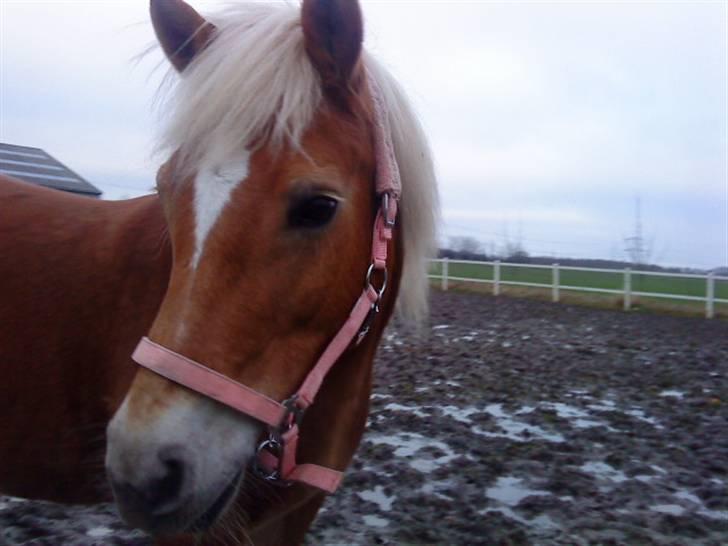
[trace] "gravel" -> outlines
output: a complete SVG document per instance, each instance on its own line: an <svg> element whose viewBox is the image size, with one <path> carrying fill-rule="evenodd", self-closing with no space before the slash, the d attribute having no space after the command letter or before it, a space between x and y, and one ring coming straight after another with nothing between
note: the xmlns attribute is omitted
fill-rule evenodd
<svg viewBox="0 0 728 546"><path fill-rule="evenodd" d="M326 502L308 536L307 544L386 544L589 545L728 545L728 325L722 321L592 309L532 301L452 292L433 294L430 326L416 332L396 325L387 331L380 347L368 430L341 489ZM148 546L147 538L123 527L110 506L70 507L0 497L0 544Z"/></svg>

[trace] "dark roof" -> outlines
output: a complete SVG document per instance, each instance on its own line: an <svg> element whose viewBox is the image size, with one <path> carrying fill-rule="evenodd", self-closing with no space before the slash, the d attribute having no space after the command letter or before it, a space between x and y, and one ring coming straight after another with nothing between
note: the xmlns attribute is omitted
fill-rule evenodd
<svg viewBox="0 0 728 546"><path fill-rule="evenodd" d="M30 183L65 191L82 194L96 196L101 195L101 191L41 149L37 148L0 143L0 173L20 179Z"/></svg>

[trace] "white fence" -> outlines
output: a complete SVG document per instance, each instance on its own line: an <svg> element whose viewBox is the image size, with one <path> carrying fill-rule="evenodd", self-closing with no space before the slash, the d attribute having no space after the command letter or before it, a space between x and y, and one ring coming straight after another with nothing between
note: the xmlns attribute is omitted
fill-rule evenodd
<svg viewBox="0 0 728 546"><path fill-rule="evenodd" d="M705 275L655 272L635 270L628 268L622 270L614 269L585 268L561 266L557 263L549 265L522 264L493 261L452 260L445 258L431 260L431 264L439 264L440 274L429 274L430 279L440 279L442 290L447 290L450 281L492 284L493 294L500 295L502 285L524 286L551 289L552 301L559 302L561 290L622 295L625 310L630 310L634 296L703 302L705 303L705 314L707 318L715 317L715 303L728 303L728 299L722 299L715 296L715 281L728 281L728 277L717 276L711 273ZM633 291L633 279L635 275L651 277L666 277L678 279L702 279L705 284L705 295L701 296L653 291ZM617 289L582 286L565 285L561 283L561 271L569 271L599 273L605 273L623 276L621 288ZM540 270L550 270L551 283L528 282L504 279L502 273L503 267L512 268L522 268ZM454 276L450 274L450 265L468 264L492 267L492 278Z"/></svg>

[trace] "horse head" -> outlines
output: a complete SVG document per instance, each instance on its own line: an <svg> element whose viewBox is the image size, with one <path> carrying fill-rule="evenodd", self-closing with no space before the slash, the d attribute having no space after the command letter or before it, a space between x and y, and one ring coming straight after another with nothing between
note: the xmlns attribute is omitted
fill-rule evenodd
<svg viewBox="0 0 728 546"><path fill-rule="evenodd" d="M347 318L361 292L372 254L372 227L382 204L376 189L377 164L375 106L369 82L377 80L394 126L394 152L406 171L402 178L425 178L418 196L403 198L404 235L398 229L389 244L388 285L368 340L349 349L350 359L323 386L320 406L303 420L302 455L341 469L347 464L359 440L366 416L371 363L377 340L392 311L402 275L410 268L409 302L415 306L422 297L423 273L416 272L431 238L435 193L426 145L395 84L362 50L363 25L358 2L346 0L305 0L300 11L288 6L254 5L236 9L217 20L206 20L181 0L151 0L151 14L156 36L179 77L163 139L171 154L157 174L157 189L167 224L173 264L167 292L148 336L151 340L273 400L282 401L295 392ZM156 534L206 530L218 521L233 503L257 483L248 471L265 430L264 423L142 367L108 428L106 468L122 515L129 523ZM412 255L406 257L403 246L412 238ZM404 146L406 130L417 145Z"/></svg>

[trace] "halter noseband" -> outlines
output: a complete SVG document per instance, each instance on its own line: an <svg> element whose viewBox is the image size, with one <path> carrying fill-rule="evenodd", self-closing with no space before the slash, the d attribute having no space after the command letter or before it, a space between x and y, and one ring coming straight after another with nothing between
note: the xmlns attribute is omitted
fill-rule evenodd
<svg viewBox="0 0 728 546"><path fill-rule="evenodd" d="M267 482L285 485L295 482L302 482L332 494L341 482L342 472L314 464L297 464L295 458L299 434L299 426L305 411L313 402L328 372L353 341L357 344L366 336L379 310L379 303L386 288L387 278L386 262L388 245L396 219L401 186L400 175L394 151L389 121L382 92L371 76L367 79L374 107L376 170L376 191L381 200L373 228L371 263L366 274L364 289L354 306L347 320L323 352L296 393L283 402L276 401L203 365L143 337L132 355L132 359L142 366L160 375L256 419L268 425L268 437L258 445L252 469ZM371 279L377 270L383 275L381 287L376 288Z"/></svg>

